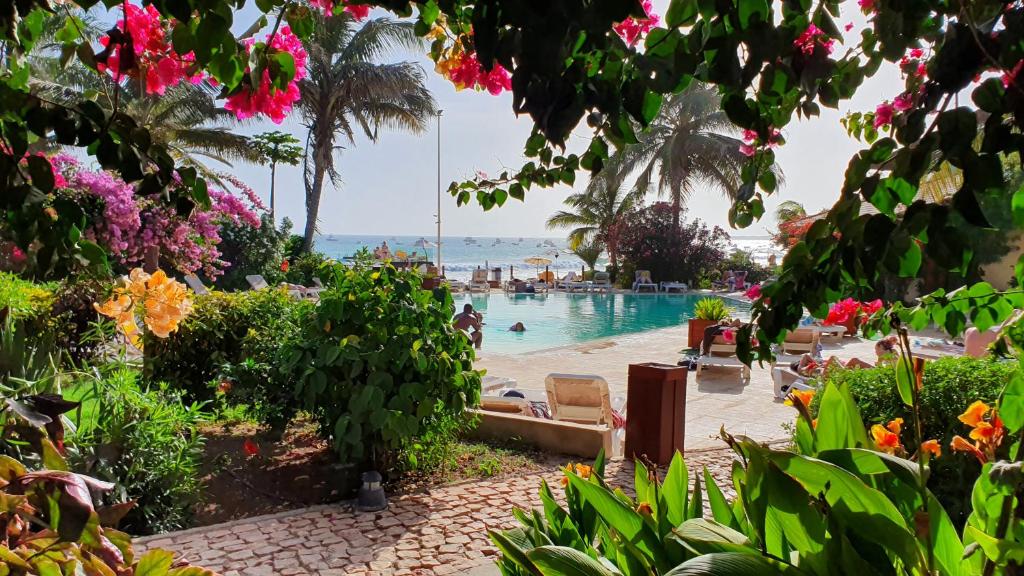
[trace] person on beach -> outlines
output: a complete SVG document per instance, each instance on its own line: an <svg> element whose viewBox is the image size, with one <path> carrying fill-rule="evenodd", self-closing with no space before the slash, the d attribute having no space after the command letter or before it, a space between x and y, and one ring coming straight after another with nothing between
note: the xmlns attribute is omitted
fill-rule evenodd
<svg viewBox="0 0 1024 576"><path fill-rule="evenodd" d="M481 348L483 335L482 330L482 315L474 310L472 304L466 303L461 313L457 314L453 317L453 323L455 327L465 332L469 337L475 348L479 350Z"/></svg>

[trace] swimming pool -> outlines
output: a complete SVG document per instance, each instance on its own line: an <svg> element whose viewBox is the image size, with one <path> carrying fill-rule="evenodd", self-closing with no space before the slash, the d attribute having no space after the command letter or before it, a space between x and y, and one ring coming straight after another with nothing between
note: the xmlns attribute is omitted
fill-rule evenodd
<svg viewBox="0 0 1024 576"><path fill-rule="evenodd" d="M704 295L678 294L514 294L480 294L455 295L455 301L458 312L467 301L485 316L483 350L500 353L520 353L581 343L604 338L681 325L693 316L695 303ZM749 314L749 303L726 299L736 316L746 318ZM522 321L527 331L520 333L508 331L509 326Z"/></svg>

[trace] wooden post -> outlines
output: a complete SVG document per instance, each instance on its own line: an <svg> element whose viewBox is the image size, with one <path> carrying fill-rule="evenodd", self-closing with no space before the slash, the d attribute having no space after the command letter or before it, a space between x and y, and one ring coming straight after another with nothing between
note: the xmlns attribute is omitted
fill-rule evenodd
<svg viewBox="0 0 1024 576"><path fill-rule="evenodd" d="M510 265L510 273L509 280L515 279L514 278L514 266L512 265Z"/></svg>
<svg viewBox="0 0 1024 576"><path fill-rule="evenodd" d="M546 283L549 273L549 266L545 266L545 275L544 279Z"/></svg>

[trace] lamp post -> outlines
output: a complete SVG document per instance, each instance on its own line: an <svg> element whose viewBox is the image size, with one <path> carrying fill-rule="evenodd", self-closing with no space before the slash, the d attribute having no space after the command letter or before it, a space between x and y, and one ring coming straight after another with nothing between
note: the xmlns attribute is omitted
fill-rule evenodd
<svg viewBox="0 0 1024 576"><path fill-rule="evenodd" d="M437 261L436 265L439 273L443 270L442 266L441 255L442 250L441 243L441 117L444 110L438 109L437 112L437 215Z"/></svg>

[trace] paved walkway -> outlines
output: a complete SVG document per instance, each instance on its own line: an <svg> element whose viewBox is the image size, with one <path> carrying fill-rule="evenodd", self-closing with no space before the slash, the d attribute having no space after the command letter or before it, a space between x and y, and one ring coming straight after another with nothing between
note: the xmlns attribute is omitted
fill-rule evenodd
<svg viewBox="0 0 1024 576"><path fill-rule="evenodd" d="M486 565L493 563L497 551L487 538L487 530L512 528L516 523L511 514L512 507L529 508L540 507L538 488L544 477L559 495L561 472L555 471L515 478L464 483L437 488L424 493L394 497L385 512L357 514L348 505L325 505L145 538L137 541L136 549L163 548L173 550L186 560L230 576L281 576L362 574L367 576L404 575L424 576L487 572ZM728 449L691 451L686 458L692 476L706 465L730 499L733 494L729 478L732 454ZM619 461L610 463L607 474L609 484L632 489L633 465Z"/></svg>

